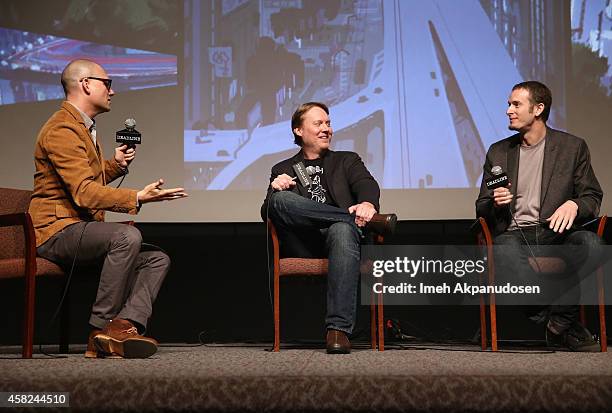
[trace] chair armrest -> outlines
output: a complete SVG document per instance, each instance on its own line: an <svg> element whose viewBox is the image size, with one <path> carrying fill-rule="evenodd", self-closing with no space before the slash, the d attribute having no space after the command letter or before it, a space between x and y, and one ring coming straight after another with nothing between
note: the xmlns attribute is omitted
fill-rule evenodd
<svg viewBox="0 0 612 413"><path fill-rule="evenodd" d="M15 226L25 226L27 220L26 215L30 215L27 213L15 213L9 214L0 215L0 227Z"/></svg>
<svg viewBox="0 0 612 413"><path fill-rule="evenodd" d="M36 243L35 234L30 214L26 211L21 213L17 213L0 215L0 227L17 226L21 226L24 233L24 252L25 258L26 274L31 274L32 278L36 272Z"/></svg>

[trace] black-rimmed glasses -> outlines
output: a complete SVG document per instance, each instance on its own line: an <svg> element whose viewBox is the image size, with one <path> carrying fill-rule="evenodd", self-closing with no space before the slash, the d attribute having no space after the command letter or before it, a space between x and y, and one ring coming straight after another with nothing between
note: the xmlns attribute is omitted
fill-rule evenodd
<svg viewBox="0 0 612 413"><path fill-rule="evenodd" d="M86 79L94 79L103 82L108 91L110 91L111 90L112 80L113 79L95 77L91 76L90 76L80 79L80 81L82 81Z"/></svg>

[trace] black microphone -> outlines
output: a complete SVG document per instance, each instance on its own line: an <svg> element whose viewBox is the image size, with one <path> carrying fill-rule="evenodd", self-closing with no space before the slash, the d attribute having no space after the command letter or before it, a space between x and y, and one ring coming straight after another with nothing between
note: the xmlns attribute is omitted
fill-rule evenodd
<svg viewBox="0 0 612 413"><path fill-rule="evenodd" d="M310 177L315 171L315 168L311 166L305 167L304 163L300 161L292 166L293 170L296 172L297 178L304 187L309 187L312 185L312 181Z"/></svg>
<svg viewBox="0 0 612 413"><path fill-rule="evenodd" d="M505 187L509 185L509 180L507 175L500 166L495 166L490 170L493 176L485 181L486 186L488 190L493 190L500 187Z"/></svg>
<svg viewBox="0 0 612 413"><path fill-rule="evenodd" d="M116 143L121 144L119 145L127 144L129 148L135 148L135 144L141 144L142 134L135 129L136 122L133 118L128 118L125 122L125 129L116 132Z"/></svg>

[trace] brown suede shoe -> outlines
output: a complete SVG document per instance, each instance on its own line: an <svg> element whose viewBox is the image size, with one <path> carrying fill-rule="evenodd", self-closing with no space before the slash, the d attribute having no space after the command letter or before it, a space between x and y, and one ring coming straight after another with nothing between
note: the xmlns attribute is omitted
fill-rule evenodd
<svg viewBox="0 0 612 413"><path fill-rule="evenodd" d="M85 354L85 358L100 358L103 356L102 353L98 354L98 352L95 346L94 341L95 336L101 333L101 330L97 329L93 329L90 333L88 338L87 347Z"/></svg>
<svg viewBox="0 0 612 413"><path fill-rule="evenodd" d="M327 331L326 343L327 353L330 354L349 354L351 350L351 345L349 340L347 336L344 332L336 330L331 329Z"/></svg>
<svg viewBox="0 0 612 413"><path fill-rule="evenodd" d="M371 220L366 224L366 229L383 236L390 235L394 233L397 220L396 214L374 214Z"/></svg>
<svg viewBox="0 0 612 413"><path fill-rule="evenodd" d="M136 327L129 320L119 319L114 319L104 328L100 334L95 335L94 342L96 349L100 352L111 354L115 354L125 358L147 358L156 353L158 344L156 340L138 334Z"/></svg>
<svg viewBox="0 0 612 413"><path fill-rule="evenodd" d="M109 354L101 351L96 348L94 339L97 335L101 334L102 330L97 329L93 329L89 335L86 352L85 353L85 358L123 358L116 354Z"/></svg>

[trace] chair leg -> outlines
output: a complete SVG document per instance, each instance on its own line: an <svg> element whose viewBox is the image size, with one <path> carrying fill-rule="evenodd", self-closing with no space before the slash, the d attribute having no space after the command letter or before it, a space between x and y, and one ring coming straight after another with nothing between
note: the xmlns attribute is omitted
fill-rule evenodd
<svg viewBox="0 0 612 413"><path fill-rule="evenodd" d="M279 295L280 290L279 281L278 275L275 275L274 282L274 341L273 352L280 352L280 330L279 299L280 293Z"/></svg>
<svg viewBox="0 0 612 413"><path fill-rule="evenodd" d="M496 352L498 351L497 338L497 330L496 313L496 309L495 298L494 294L491 294L490 305L489 303L490 313L491 335L492 351Z"/></svg>
<svg viewBox="0 0 612 413"><path fill-rule="evenodd" d="M384 349L384 319L383 300L383 296L380 292L377 296L378 296L378 301L377 305L378 309L377 313L378 317L378 350L382 352Z"/></svg>
<svg viewBox="0 0 612 413"><path fill-rule="evenodd" d="M490 328L491 332L491 343L493 352L498 352L497 337L497 330L496 307L496 298L494 293L491 293L489 297ZM489 270L488 285L495 285L495 273L494 264L493 253L490 245L488 249L489 263Z"/></svg>
<svg viewBox="0 0 612 413"><path fill-rule="evenodd" d="M482 293L480 296L480 307L479 305L480 313L480 322L481 344L481 349L486 351L487 347L487 338L486 315L486 308L484 296Z"/></svg>
<svg viewBox="0 0 612 413"><path fill-rule="evenodd" d="M22 358L32 358L33 350L34 321L35 311L35 280L34 276L26 276L25 281L25 297L24 310L23 331L22 354Z"/></svg>
<svg viewBox="0 0 612 413"><path fill-rule="evenodd" d="M373 350L377 349L377 332L376 315L377 317L375 302L375 293L371 291L370 310L370 323L371 343L371 347Z"/></svg>
<svg viewBox="0 0 612 413"><path fill-rule="evenodd" d="M600 340L601 352L607 352L607 336L605 314L605 301L603 279L603 269L600 267L597 271L598 295L599 323L600 321Z"/></svg>

